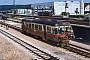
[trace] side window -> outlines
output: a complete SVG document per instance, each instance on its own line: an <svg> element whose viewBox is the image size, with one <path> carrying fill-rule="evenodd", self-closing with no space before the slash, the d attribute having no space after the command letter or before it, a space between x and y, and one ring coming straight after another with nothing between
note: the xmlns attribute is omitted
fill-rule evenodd
<svg viewBox="0 0 90 60"><path fill-rule="evenodd" d="M24 21L22 21L22 25L24 25Z"/></svg>
<svg viewBox="0 0 90 60"><path fill-rule="evenodd" d="M29 28L31 28L31 22L29 25Z"/></svg>
<svg viewBox="0 0 90 60"><path fill-rule="evenodd" d="M47 27L47 32L50 33L51 33L51 27Z"/></svg>
<svg viewBox="0 0 90 60"><path fill-rule="evenodd" d="M52 30L52 34L55 34L55 31L53 27Z"/></svg>
<svg viewBox="0 0 90 60"><path fill-rule="evenodd" d="M42 25L39 25L39 30L42 31Z"/></svg>
<svg viewBox="0 0 90 60"><path fill-rule="evenodd" d="M34 29L34 24L32 24L32 29Z"/></svg>
<svg viewBox="0 0 90 60"><path fill-rule="evenodd" d="M28 22L26 22L26 26L28 27Z"/></svg>
<svg viewBox="0 0 90 60"><path fill-rule="evenodd" d="M39 25L35 24L35 30L38 30L38 26Z"/></svg>
<svg viewBox="0 0 90 60"><path fill-rule="evenodd" d="M26 26L26 22L24 22L25 27Z"/></svg>

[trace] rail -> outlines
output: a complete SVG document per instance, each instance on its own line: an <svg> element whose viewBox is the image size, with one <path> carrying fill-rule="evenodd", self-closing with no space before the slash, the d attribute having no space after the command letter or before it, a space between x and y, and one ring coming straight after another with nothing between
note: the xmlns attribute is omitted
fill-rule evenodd
<svg viewBox="0 0 90 60"><path fill-rule="evenodd" d="M1 29L0 28L0 33L1 33L9 38L22 46L28 50L32 53L35 53L33 54L37 55L37 59L50 60L60 60L58 58L51 55L45 52L34 46L22 40L17 37L16 37L13 35Z"/></svg>

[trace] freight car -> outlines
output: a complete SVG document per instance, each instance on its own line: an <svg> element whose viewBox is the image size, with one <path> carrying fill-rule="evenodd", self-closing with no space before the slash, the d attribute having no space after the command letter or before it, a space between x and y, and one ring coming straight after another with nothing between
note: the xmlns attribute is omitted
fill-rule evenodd
<svg viewBox="0 0 90 60"><path fill-rule="evenodd" d="M69 41L67 32L71 31L67 29L70 27L70 23L68 22L60 22L54 21L43 19L31 19L25 18L27 19L23 19L22 22L22 32L34 35L35 36L42 38L42 40L44 40L48 42L48 40L53 41L53 43L56 43L62 47L67 46L69 45Z"/></svg>
<svg viewBox="0 0 90 60"><path fill-rule="evenodd" d="M85 41L89 43L90 43L90 27L88 26L75 24L71 24L74 34L76 39L80 39L80 41L84 42L82 41L86 42Z"/></svg>

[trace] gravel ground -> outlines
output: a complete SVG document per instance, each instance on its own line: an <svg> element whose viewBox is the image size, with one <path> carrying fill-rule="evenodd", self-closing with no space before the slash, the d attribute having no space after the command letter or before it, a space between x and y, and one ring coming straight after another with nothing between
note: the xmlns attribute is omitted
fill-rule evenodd
<svg viewBox="0 0 90 60"><path fill-rule="evenodd" d="M7 39L4 38L6 37L2 37L0 33L0 60L32 60L32 57L28 54L26 53L22 50L18 48L7 40Z"/></svg>
<svg viewBox="0 0 90 60"><path fill-rule="evenodd" d="M15 35L16 36L17 36L23 40L39 48L44 51L46 51L46 52L51 54L55 56L60 58L62 60L62 59L67 60L90 60L90 59L84 57L76 54L77 53L70 52L62 48L54 46L51 45L43 42L30 37L23 34L19 32L18 32L15 30L8 28L10 29L5 31L11 32L10 33ZM5 28L1 27L0 28L1 28L5 30Z"/></svg>

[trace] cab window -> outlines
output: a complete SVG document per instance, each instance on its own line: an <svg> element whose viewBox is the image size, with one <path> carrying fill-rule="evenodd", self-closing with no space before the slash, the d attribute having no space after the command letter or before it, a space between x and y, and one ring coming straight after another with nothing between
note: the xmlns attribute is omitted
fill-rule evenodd
<svg viewBox="0 0 90 60"><path fill-rule="evenodd" d="M56 27L54 30L55 34L58 34L58 31Z"/></svg>

